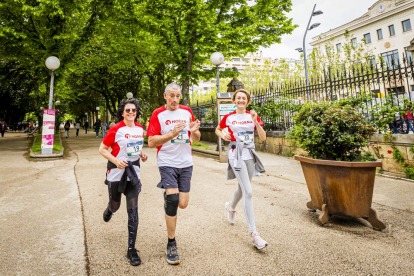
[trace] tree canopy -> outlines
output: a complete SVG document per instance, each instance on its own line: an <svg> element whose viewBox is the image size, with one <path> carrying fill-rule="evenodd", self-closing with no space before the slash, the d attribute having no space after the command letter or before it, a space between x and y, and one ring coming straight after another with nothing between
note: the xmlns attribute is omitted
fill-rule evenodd
<svg viewBox="0 0 414 276"><path fill-rule="evenodd" d="M188 104L188 87L202 79L207 79L214 76L214 70L209 69L209 56L217 50L227 56L238 56L281 42L281 36L292 32L295 27L286 15L291 9L291 0L260 0L252 1L230 0L226 1L210 0L132 0L118 1L74 0L70 1L56 0L4 0L0 5L0 93L3 111L0 116L7 120L21 120L26 112L37 111L48 99L50 71L43 65L47 57L53 55L60 59L61 67L56 70L55 86L56 98L61 101L64 109L79 119L87 112L94 112L96 106L102 106L101 111L107 110L114 116L119 101L130 91L139 99L144 111L144 117L148 117L153 109L163 103L163 90L168 82L175 81L183 86L184 102Z"/></svg>

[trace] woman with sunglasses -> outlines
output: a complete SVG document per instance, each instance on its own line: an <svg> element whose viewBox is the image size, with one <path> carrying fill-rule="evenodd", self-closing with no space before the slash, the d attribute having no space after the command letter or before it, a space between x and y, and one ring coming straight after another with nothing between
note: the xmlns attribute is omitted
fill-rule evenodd
<svg viewBox="0 0 414 276"><path fill-rule="evenodd" d="M264 168L255 151L254 136L254 131L257 130L259 138L264 142L266 139L266 133L262 127L263 124L257 114L254 110L249 111L245 110L250 102L250 93L243 89L236 90L232 97L232 101L236 106L236 110L224 116L215 132L218 137L230 142L228 153L228 162L227 179L232 179L237 178L238 182L238 186L234 193L232 201L224 203L228 215L228 219L231 224L235 224L236 210L236 206L241 199L243 199L243 206L244 212L249 228L253 245L258 249L262 249L268 245L266 241L262 239L256 229L255 220L252 202L252 193L251 180L254 174L264 172Z"/></svg>
<svg viewBox="0 0 414 276"><path fill-rule="evenodd" d="M108 222L112 216L120 207L122 193L125 195L128 215L128 246L127 257L130 261L131 265L136 266L141 264L141 260L135 247L138 227L138 196L141 190L140 173L140 158L144 163L148 157L142 150L144 133L142 126L136 122L137 118L141 115L140 105L136 99L122 100L119 105L116 118L117 124L110 128L99 148L99 153L108 160L106 178L105 182L108 186L109 198L109 202L103 214L104 221ZM111 152L108 151L109 147L113 148Z"/></svg>

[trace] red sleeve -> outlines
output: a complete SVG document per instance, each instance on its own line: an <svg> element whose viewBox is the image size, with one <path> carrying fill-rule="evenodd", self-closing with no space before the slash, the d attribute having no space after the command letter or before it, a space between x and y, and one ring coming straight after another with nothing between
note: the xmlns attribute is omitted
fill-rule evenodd
<svg viewBox="0 0 414 276"><path fill-rule="evenodd" d="M227 127L226 121L228 116L224 116L222 120L220 122L219 126L222 130L223 129Z"/></svg>
<svg viewBox="0 0 414 276"><path fill-rule="evenodd" d="M161 128L158 117L159 112L155 111L154 111L151 117L148 128L146 136L149 137L149 136L160 135L161 133Z"/></svg>
<svg viewBox="0 0 414 276"><path fill-rule="evenodd" d="M257 121L260 126L263 126L264 124L261 120L259 116L257 114ZM256 125L255 128L256 130Z"/></svg>
<svg viewBox="0 0 414 276"><path fill-rule="evenodd" d="M105 136L103 140L103 144L104 144L109 147L111 147L115 142L115 136L118 128L114 127L113 127L109 129Z"/></svg>

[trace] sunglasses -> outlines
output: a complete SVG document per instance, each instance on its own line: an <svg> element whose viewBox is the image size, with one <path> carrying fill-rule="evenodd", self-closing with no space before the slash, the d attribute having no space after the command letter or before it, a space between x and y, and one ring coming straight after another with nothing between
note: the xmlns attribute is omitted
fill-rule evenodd
<svg viewBox="0 0 414 276"><path fill-rule="evenodd" d="M133 109L127 108L126 107L125 112L130 113L130 112L135 113L137 111L136 108L131 108Z"/></svg>

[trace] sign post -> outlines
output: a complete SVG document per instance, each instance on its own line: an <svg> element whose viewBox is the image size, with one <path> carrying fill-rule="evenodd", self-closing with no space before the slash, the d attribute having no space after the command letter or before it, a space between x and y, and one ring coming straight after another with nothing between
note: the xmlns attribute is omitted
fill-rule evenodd
<svg viewBox="0 0 414 276"><path fill-rule="evenodd" d="M231 102L231 97L232 99L233 92L231 93L218 93L217 96L217 108L218 124L219 124L223 117L228 114L232 112L236 109L236 105ZM227 155L223 153L222 148L222 139L217 139L219 140L218 145L219 151L220 163L224 163L228 162L227 157Z"/></svg>
<svg viewBox="0 0 414 276"><path fill-rule="evenodd" d="M55 116L56 114L54 109L47 109L43 110L43 117L42 138L42 144L41 142L42 155L48 155L53 153L54 134L55 124Z"/></svg>

